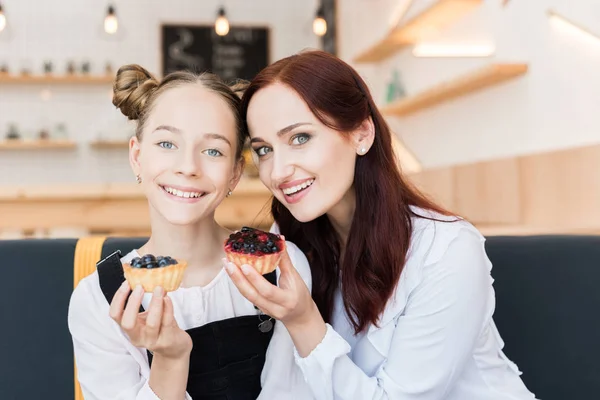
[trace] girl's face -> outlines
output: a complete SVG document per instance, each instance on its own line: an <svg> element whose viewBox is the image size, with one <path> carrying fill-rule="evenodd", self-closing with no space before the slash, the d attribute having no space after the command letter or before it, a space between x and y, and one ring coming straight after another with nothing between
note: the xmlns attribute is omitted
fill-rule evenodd
<svg viewBox="0 0 600 400"><path fill-rule="evenodd" d="M215 209L222 201L229 191L234 189L241 175L243 164L235 158L237 138L236 122L233 113L220 95L209 90L198 84L187 84L168 90L156 99L143 131L141 142L134 137L130 143L130 161L135 174L140 176L142 181L141 185L148 199L151 209L170 223L176 225L192 224L206 217L213 217Z"/></svg>
<svg viewBox="0 0 600 400"><path fill-rule="evenodd" d="M318 118L312 113L303 99L292 89L286 85L276 83L263 88L253 95L248 107L247 116L248 126L261 180L281 203L286 206L298 221L307 222L329 212L343 201L352 188L357 152L368 143L368 137L362 128L345 136L320 122Z"/></svg>

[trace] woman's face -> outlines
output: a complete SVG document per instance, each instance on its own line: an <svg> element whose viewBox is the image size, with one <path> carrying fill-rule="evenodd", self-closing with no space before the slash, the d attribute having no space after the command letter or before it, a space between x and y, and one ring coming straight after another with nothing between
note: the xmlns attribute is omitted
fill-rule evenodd
<svg viewBox="0 0 600 400"><path fill-rule="evenodd" d="M260 90L253 95L248 107L247 120L260 178L282 204L286 206L298 221L307 222L329 212L340 203L352 188L356 159L362 136L360 132L353 132L346 136L322 123L310 110L304 100L291 88L278 82Z"/></svg>
<svg viewBox="0 0 600 400"><path fill-rule="evenodd" d="M230 189L234 188L240 178L243 165L235 158L236 152L237 134L235 117L225 101L220 96L198 84L187 84L166 91L157 98L151 110L142 134L142 140L132 139L130 145L130 161L135 174L140 176L142 181L141 185L149 201L151 209L160 215L171 224L180 225L192 224L206 217L212 217L216 208L224 198Z"/></svg>

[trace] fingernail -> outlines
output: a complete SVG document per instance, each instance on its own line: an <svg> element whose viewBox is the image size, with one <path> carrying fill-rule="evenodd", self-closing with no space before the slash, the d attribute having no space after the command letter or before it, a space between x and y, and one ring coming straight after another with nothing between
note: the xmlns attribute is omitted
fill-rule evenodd
<svg viewBox="0 0 600 400"><path fill-rule="evenodd" d="M225 266L226 270L229 274L233 273L234 269L234 265L233 264L229 262L225 262Z"/></svg>
<svg viewBox="0 0 600 400"><path fill-rule="evenodd" d="M125 292L129 290L129 284L127 280L124 280L119 289L121 292Z"/></svg>
<svg viewBox="0 0 600 400"><path fill-rule="evenodd" d="M163 288L161 286L156 286L153 292L153 295L156 297L160 297L162 296Z"/></svg>
<svg viewBox="0 0 600 400"><path fill-rule="evenodd" d="M241 266L241 269L244 274L244 275L248 275L250 272L252 267L251 267L248 265L245 264Z"/></svg>
<svg viewBox="0 0 600 400"><path fill-rule="evenodd" d="M144 290L142 286L138 284L135 288L134 290L134 294L137 295L142 295L144 292Z"/></svg>

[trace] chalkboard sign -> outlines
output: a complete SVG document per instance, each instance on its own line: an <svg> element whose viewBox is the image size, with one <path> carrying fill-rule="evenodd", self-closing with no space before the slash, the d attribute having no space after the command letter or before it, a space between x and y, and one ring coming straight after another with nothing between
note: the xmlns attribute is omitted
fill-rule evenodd
<svg viewBox="0 0 600 400"><path fill-rule="evenodd" d="M337 4L337 0L322 0L321 4L323 8L324 17L327 23L327 30L325 34L321 39L322 47L323 50L337 56L337 10L336 8Z"/></svg>
<svg viewBox="0 0 600 400"><path fill-rule="evenodd" d="M250 80L262 69L270 63L270 54L269 27L241 27L231 26L227 35L223 36L217 35L213 25L161 25L161 58L163 76L171 72L181 70L190 70L194 72L210 71L216 74L226 81L237 79L243 79Z"/></svg>

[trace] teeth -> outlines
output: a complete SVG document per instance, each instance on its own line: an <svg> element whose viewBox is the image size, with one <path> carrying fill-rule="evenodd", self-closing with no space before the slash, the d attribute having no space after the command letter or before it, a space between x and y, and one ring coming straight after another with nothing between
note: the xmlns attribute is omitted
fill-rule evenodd
<svg viewBox="0 0 600 400"><path fill-rule="evenodd" d="M164 190L170 194L171 194L178 197L185 198L197 198L201 196L202 194L198 192L184 192L180 190L168 187L163 187Z"/></svg>
<svg viewBox="0 0 600 400"><path fill-rule="evenodd" d="M283 189L283 193L287 195L290 195L298 192L299 191L308 187L314 182L314 178L309 180L299 185L297 185L293 187Z"/></svg>

